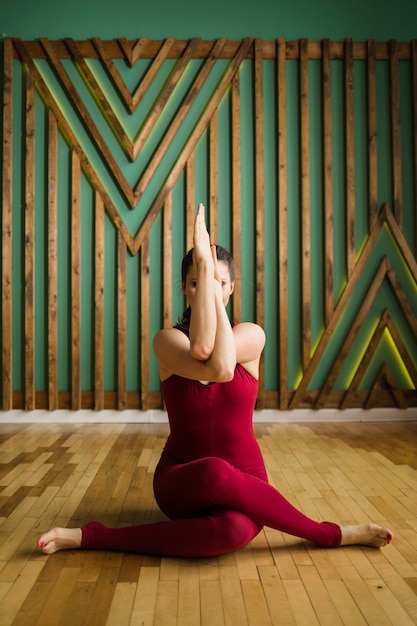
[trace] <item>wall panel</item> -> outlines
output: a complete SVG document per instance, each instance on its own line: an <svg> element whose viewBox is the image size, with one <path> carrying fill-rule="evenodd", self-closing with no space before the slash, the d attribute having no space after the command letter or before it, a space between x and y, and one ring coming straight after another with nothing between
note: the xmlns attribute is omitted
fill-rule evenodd
<svg viewBox="0 0 417 626"><path fill-rule="evenodd" d="M2 276L2 408L144 409L161 407L160 387L151 346L156 329L173 324L184 306L180 285L180 260L192 242L192 223L198 201L205 202L212 239L233 250L237 268L237 290L230 313L237 319L251 319L265 326L268 339L261 368L258 408L417 406L417 171L416 44L400 42L245 40L100 40L25 41L5 39L3 81Z"/></svg>

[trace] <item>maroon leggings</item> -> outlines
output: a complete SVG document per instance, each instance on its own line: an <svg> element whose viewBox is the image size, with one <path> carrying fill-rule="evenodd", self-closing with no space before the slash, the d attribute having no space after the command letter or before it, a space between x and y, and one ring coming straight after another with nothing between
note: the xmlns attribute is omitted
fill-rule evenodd
<svg viewBox="0 0 417 626"><path fill-rule="evenodd" d="M155 496L159 506L170 519L166 521L123 528L108 528L97 522L90 522L82 528L82 548L128 551L145 554L186 557L201 557L214 556L236 550L251 541L260 531L264 525L310 541L322 546L339 546L341 539L340 527L332 522L317 522L310 519L295 508L273 487L265 481L250 474L242 472L220 458L210 457L183 464L157 469L154 482Z"/></svg>

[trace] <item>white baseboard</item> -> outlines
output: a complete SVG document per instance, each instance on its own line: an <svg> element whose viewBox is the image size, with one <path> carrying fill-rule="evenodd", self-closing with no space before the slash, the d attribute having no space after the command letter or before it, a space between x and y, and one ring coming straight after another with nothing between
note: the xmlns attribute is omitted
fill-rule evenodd
<svg viewBox="0 0 417 626"><path fill-rule="evenodd" d="M167 423L167 415L165 411L159 410L140 411L136 410L126 410L122 411L106 410L101 411L81 410L77 411L61 410L52 411L40 410L29 411L17 410L0 411L0 423L151 423ZM368 410L360 409L349 409L345 410L327 409L316 411L308 409L299 409L288 411L282 411L274 409L259 410L254 412L254 423L280 423L303 422L357 422L400 421L417 421L417 408L411 408L406 410L390 408Z"/></svg>

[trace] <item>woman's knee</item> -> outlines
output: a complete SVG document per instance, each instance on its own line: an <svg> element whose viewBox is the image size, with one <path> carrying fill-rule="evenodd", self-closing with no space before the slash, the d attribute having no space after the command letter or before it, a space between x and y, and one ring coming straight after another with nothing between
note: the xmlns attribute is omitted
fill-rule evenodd
<svg viewBox="0 0 417 626"><path fill-rule="evenodd" d="M233 486L235 481L237 470L226 461L217 457L211 457L203 459L197 463L194 469L194 478L201 488L207 495L212 494L213 502L214 505L218 504L217 498L220 494L229 493Z"/></svg>
<svg viewBox="0 0 417 626"><path fill-rule="evenodd" d="M160 473L154 482L154 491L157 502L162 511L170 518L206 516L213 510L222 509L229 509L233 506L232 502L238 483L240 472L223 459L215 457L208 457L180 465L179 465Z"/></svg>
<svg viewBox="0 0 417 626"><path fill-rule="evenodd" d="M240 549L252 540L260 531L262 527L242 513L232 510L224 510L216 513L213 517L216 528L216 535L219 542L219 551L223 553L231 552Z"/></svg>

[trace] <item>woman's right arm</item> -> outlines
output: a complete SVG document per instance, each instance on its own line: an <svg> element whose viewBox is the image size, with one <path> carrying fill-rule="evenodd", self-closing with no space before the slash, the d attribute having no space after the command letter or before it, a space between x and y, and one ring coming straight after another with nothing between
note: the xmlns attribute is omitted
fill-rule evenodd
<svg viewBox="0 0 417 626"><path fill-rule="evenodd" d="M222 360L218 358L218 353L215 349L211 356L205 361L193 357L190 348L190 342L187 336L182 332L175 328L170 328L159 331L155 336L153 342L153 348L158 364L160 379L164 380L173 374L193 380L209 381L214 382L225 382L230 379L230 370Z"/></svg>
<svg viewBox="0 0 417 626"><path fill-rule="evenodd" d="M197 279L190 323L189 338L177 329L166 329L159 332L155 337L153 344L154 351L158 361L160 376L162 380L174 373L181 376L195 380L203 380L215 382L225 382L233 377L236 364L236 349L231 327L223 301L221 279L218 271L215 247L211 247L209 237L205 223L203 205L199 205L194 232L194 263L192 279Z"/></svg>
<svg viewBox="0 0 417 626"><path fill-rule="evenodd" d="M217 261L213 260L215 271L212 276L209 290L211 301L209 305L213 306L215 319L215 331L212 350L207 359L196 358L190 346L190 339L178 329L164 329L155 336L153 346L158 362L161 381L175 373L180 376L196 380L202 380L216 382L227 382L233 378L236 365L236 346L234 334L224 305L221 282L214 277L216 273ZM194 304L191 319L200 318Z"/></svg>
<svg viewBox="0 0 417 626"><path fill-rule="evenodd" d="M212 353L214 346L217 322L214 295L214 263L209 234L206 226L204 204L199 204L194 226L193 246L193 274L190 278L196 281L195 293L189 329L190 348L192 356L197 360L206 361Z"/></svg>
<svg viewBox="0 0 417 626"><path fill-rule="evenodd" d="M189 330L190 350L193 357L198 360L205 361L210 357L214 347L217 322L214 295L213 264L211 258L209 262L201 261L194 265L196 284L195 294L190 321Z"/></svg>

